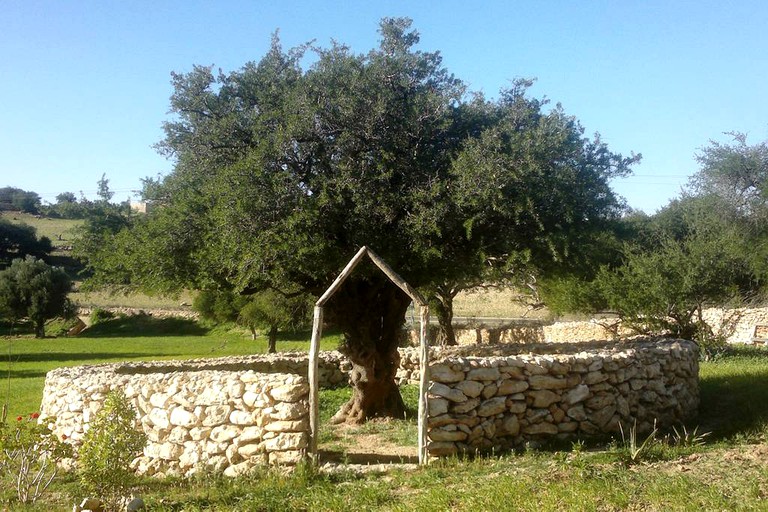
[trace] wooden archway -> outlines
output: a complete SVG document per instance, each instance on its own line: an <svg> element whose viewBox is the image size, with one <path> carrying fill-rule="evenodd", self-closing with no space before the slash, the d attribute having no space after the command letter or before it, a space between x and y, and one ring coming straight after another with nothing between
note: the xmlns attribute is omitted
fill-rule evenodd
<svg viewBox="0 0 768 512"><path fill-rule="evenodd" d="M317 459L317 443L319 431L319 403L318 366L319 346L322 333L323 311L324 304L328 301L351 274L362 259L366 256L397 286L402 290L419 306L420 316L420 380L418 410L418 456L420 465L426 463L428 454L426 442L427 438L427 394L429 382L429 351L427 333L429 318L429 308L424 298L375 253L364 245L348 263L337 278L318 300L315 305L309 360L308 374L310 385L310 439L309 450L312 457Z"/></svg>

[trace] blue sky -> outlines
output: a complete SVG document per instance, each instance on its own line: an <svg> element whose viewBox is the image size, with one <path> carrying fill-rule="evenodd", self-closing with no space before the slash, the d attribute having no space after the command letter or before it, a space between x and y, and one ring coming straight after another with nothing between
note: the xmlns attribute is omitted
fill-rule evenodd
<svg viewBox="0 0 768 512"><path fill-rule="evenodd" d="M516 76L538 79L530 94L562 103L566 112L579 118L588 134L599 132L614 152L642 152L644 161L635 168L635 176L615 181L614 188L634 207L652 213L677 195L697 166L693 155L710 140L728 141L727 131L746 132L752 144L768 139L768 2L758 1L440 1L327 2L323 1L132 1L0 0L0 183L35 191L50 202L63 190L94 196L98 179L105 173L119 201L140 187L140 177L168 173L173 166L151 148L162 136L161 124L167 117L171 71L189 71L193 64L213 65L229 72L263 55L276 28L287 48L313 39L324 47L334 38L362 54L378 44L377 23L383 16L408 16L421 35L420 49L441 52L446 67L471 87L493 97Z"/></svg>

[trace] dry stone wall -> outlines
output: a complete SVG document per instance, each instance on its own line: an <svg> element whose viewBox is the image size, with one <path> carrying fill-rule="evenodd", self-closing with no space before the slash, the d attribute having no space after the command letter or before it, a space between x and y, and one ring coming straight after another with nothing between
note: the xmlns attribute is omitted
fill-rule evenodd
<svg viewBox="0 0 768 512"><path fill-rule="evenodd" d="M91 421L102 407L105 397L111 390L120 389L127 395L138 415L138 424L149 437L142 456L133 461L133 466L139 473L149 475L190 475L202 469L234 476L262 464L293 464L303 456L309 440L307 362L306 354L236 357L205 360L110 364L56 369L47 374L41 410L41 422L54 420L54 433L78 448ZM320 383L326 387L345 383L345 364L340 353L327 353L320 365Z"/></svg>
<svg viewBox="0 0 768 512"><path fill-rule="evenodd" d="M670 426L695 416L698 406L698 348L694 343L681 340L638 340L620 344L608 343L550 344L526 348L532 352L522 353L513 345L490 348L484 353L456 353L444 356L431 364L431 384L429 392L428 448L431 456L506 450L543 438L561 438L617 432L621 423L625 428L636 424L640 431L651 431L655 421L659 426Z"/></svg>

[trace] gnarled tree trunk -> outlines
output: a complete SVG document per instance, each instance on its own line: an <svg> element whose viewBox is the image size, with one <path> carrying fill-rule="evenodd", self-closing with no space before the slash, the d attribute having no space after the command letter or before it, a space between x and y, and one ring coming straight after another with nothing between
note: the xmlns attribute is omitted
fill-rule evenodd
<svg viewBox="0 0 768 512"><path fill-rule="evenodd" d="M349 279L329 303L333 320L341 329L344 335L341 351L348 356L353 366L350 379L353 387L353 396L341 408L331 420L335 423L361 423L372 417L391 417L402 418L405 413L405 407L395 380L399 362L398 345L410 298L393 284L382 280L360 279Z"/></svg>

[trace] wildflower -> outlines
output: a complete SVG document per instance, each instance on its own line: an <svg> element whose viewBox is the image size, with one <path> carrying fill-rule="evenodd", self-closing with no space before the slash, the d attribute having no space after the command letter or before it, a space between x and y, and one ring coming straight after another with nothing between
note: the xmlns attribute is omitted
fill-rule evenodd
<svg viewBox="0 0 768 512"><path fill-rule="evenodd" d="M30 415L32 419L36 419L39 418L40 415L39 412L35 412Z"/></svg>
<svg viewBox="0 0 768 512"><path fill-rule="evenodd" d="M68 438L69 437L65 434L61 434L63 435L61 437L62 441L66 441Z"/></svg>
<svg viewBox="0 0 768 512"><path fill-rule="evenodd" d="M21 420L22 422L23 418L22 416L18 416L16 419L16 421L20 422Z"/></svg>

